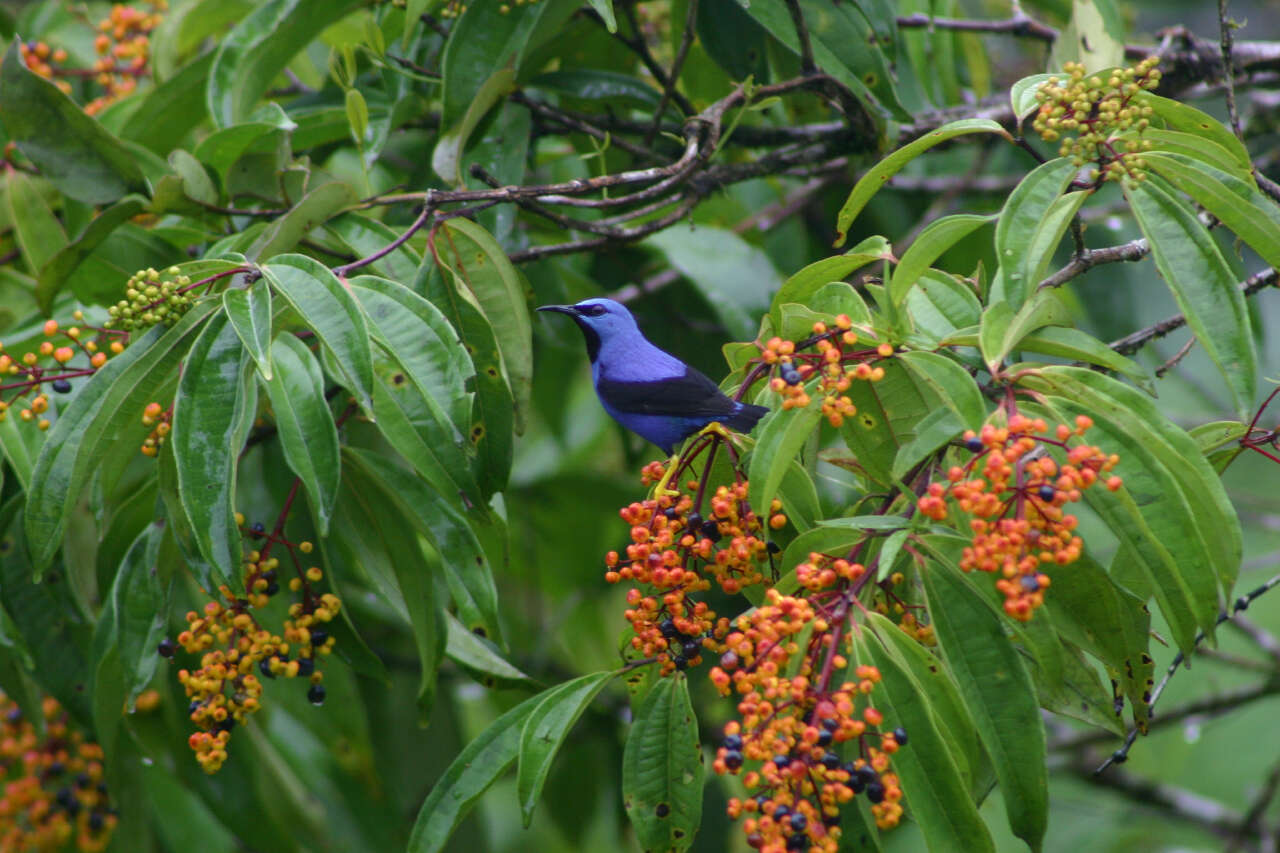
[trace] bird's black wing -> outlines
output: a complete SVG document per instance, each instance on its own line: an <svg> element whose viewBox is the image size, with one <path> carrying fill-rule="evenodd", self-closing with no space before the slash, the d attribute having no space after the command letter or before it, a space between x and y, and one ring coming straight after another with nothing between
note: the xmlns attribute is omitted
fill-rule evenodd
<svg viewBox="0 0 1280 853"><path fill-rule="evenodd" d="M625 382L601 378L596 385L600 398L619 413L712 418L732 415L738 408L734 401L724 395L713 381L694 368L687 367L683 376L645 382Z"/></svg>

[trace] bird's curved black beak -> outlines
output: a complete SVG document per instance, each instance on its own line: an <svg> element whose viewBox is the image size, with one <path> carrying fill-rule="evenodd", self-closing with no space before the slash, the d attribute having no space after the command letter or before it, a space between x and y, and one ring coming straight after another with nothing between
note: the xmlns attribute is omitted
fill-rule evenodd
<svg viewBox="0 0 1280 853"><path fill-rule="evenodd" d="M566 314L572 317L578 316L578 312L575 306L571 305L545 305L537 308L536 310L542 312L556 312Z"/></svg>

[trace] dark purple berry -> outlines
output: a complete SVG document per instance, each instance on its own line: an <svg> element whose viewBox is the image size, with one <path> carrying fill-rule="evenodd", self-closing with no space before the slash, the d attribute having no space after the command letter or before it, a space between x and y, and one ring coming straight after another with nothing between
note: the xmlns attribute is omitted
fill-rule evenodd
<svg viewBox="0 0 1280 853"><path fill-rule="evenodd" d="M884 786L879 782L868 783L866 790L866 795L869 801L874 804L879 804L884 800L885 792Z"/></svg>
<svg viewBox="0 0 1280 853"><path fill-rule="evenodd" d="M725 766L731 770L736 770L742 767L743 761L743 756L741 752L734 750L730 750L725 753L724 762Z"/></svg>
<svg viewBox="0 0 1280 853"><path fill-rule="evenodd" d="M69 380L60 378L52 381L51 385L52 389L55 393L64 394L68 393L72 390L72 386Z"/></svg>
<svg viewBox="0 0 1280 853"><path fill-rule="evenodd" d="M980 452L983 448L983 443L980 438L975 436L965 440L965 446L968 451L975 453Z"/></svg>
<svg viewBox="0 0 1280 853"><path fill-rule="evenodd" d="M168 638L163 638L157 646L157 653L164 658L171 658L174 656L176 649L174 642Z"/></svg>
<svg viewBox="0 0 1280 853"><path fill-rule="evenodd" d="M307 695L308 700L313 704L319 706L325 702L326 692L323 686L319 684L314 684L309 689Z"/></svg>
<svg viewBox="0 0 1280 853"><path fill-rule="evenodd" d="M724 736L723 745L727 750L741 750L743 743L741 736L737 734L732 734Z"/></svg>
<svg viewBox="0 0 1280 853"><path fill-rule="evenodd" d="M1056 495L1056 490L1052 485L1046 484L1042 484L1038 490L1038 495L1041 500L1047 502L1053 501Z"/></svg>
<svg viewBox="0 0 1280 853"><path fill-rule="evenodd" d="M908 744L908 735L904 727L899 726L893 730L894 740L901 746Z"/></svg>
<svg viewBox="0 0 1280 853"><path fill-rule="evenodd" d="M835 770L839 768L841 763L840 757L836 752L828 751L822 756L821 763L827 770Z"/></svg>

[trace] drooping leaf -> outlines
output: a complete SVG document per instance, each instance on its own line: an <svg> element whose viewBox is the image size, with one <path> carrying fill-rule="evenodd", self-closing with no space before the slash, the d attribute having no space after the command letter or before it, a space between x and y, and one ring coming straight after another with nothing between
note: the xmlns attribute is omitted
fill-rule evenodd
<svg viewBox="0 0 1280 853"><path fill-rule="evenodd" d="M854 636L854 659L860 663L873 664L880 670L882 677L875 701L887 721L906 730L910 739L908 746L894 753L892 765L901 782L906 806L919 826L930 853L958 850L957 839L963 839L963 849L977 853L996 850L990 834L978 813L969 790L969 784L957 763L949 742L952 733L943 731L922 685L917 683L896 654L891 654L880 641L865 634Z"/></svg>
<svg viewBox="0 0 1280 853"><path fill-rule="evenodd" d="M1243 417L1254 407L1256 372L1255 344L1250 329L1243 295L1239 291L1236 280L1213 238L1191 210L1155 184L1153 179L1125 189L1125 195L1141 229L1149 242L1157 267L1168 285L1196 338L1223 376L1237 412Z"/></svg>
<svg viewBox="0 0 1280 853"><path fill-rule="evenodd" d="M995 248L1007 294L1015 311L1028 299L1039 280L1033 273L1044 261L1045 249L1033 251L1037 235L1079 168L1067 158L1057 158L1039 166L1022 179L1010 194L1000 214L995 231Z"/></svg>
<svg viewBox="0 0 1280 853"><path fill-rule="evenodd" d="M954 411L965 426L976 431L986 418L987 411L981 393L973 376L956 362L938 353L923 351L908 351L896 356L919 381L928 384L938 395L946 406Z"/></svg>
<svg viewBox="0 0 1280 853"><path fill-rule="evenodd" d="M342 372L338 379L356 396L357 401L366 412L372 411L373 369L367 323L358 303L327 267L310 257L294 254L276 256L262 271L273 287L297 312L333 357Z"/></svg>
<svg viewBox="0 0 1280 853"><path fill-rule="evenodd" d="M285 458L290 468L301 480L316 514L318 534L326 536L341 477L338 434L325 395L321 368L309 349L296 336L286 333L277 337L270 347L276 370L264 382L271 405Z"/></svg>
<svg viewBox="0 0 1280 853"><path fill-rule="evenodd" d="M553 761L577 720L600 692L619 673L615 671L589 674L564 683L542 694L544 698L525 721L521 732L517 781L517 791L525 826L531 822L534 809L540 797Z"/></svg>
<svg viewBox="0 0 1280 853"><path fill-rule="evenodd" d="M640 843L645 849L681 851L689 849L701 819L704 770L699 740L698 723L690 702L687 680L681 673L659 680L649 691L637 710L625 745L622 769L622 786L624 805Z"/></svg>
<svg viewBox="0 0 1280 853"><path fill-rule="evenodd" d="M254 360L264 379L272 379L271 348L271 332L272 310L269 283L264 279L260 279L245 288L229 288L223 292L223 308L246 350Z"/></svg>
<svg viewBox="0 0 1280 853"><path fill-rule="evenodd" d="M469 742L435 783L419 810L406 853L434 853L444 850L450 836L478 799L517 759L522 726L545 696L538 694L524 701L505 713Z"/></svg>
<svg viewBox="0 0 1280 853"><path fill-rule="evenodd" d="M936 560L922 574L932 622L945 657L994 766L1012 830L1034 850L1040 849L1047 826L1048 808L1047 772L1045 767L1046 739L1031 679L992 606L954 566Z"/></svg>
<svg viewBox="0 0 1280 853"><path fill-rule="evenodd" d="M958 214L939 218L924 228L903 255L893 271L889 292L893 304L898 307L904 302L911 288L938 257L979 228L993 220L994 216Z"/></svg>
<svg viewBox="0 0 1280 853"><path fill-rule="evenodd" d="M173 426L169 441L176 464L178 494L188 517L192 520L197 547L222 584L239 578L242 553L241 534L235 519L236 505L237 461L257 409L257 385L252 380L252 361L224 312L217 312L208 320L184 362L173 410Z"/></svg>
<svg viewBox="0 0 1280 853"><path fill-rule="evenodd" d="M794 461L823 416L816 402L805 408L787 411L778 410L770 414L759 429L750 459L748 472L750 504L759 515L767 514L790 464Z"/></svg>
<svg viewBox="0 0 1280 853"><path fill-rule="evenodd" d="M483 228L469 220L458 218L445 222L445 233L436 238L436 249L459 283L465 285L474 301L491 325L515 402L515 433L523 433L532 387L532 335L524 280L511 264L502 248Z"/></svg>
<svg viewBox="0 0 1280 853"><path fill-rule="evenodd" d="M872 196L909 162L930 148L955 137L969 133L996 133L1008 138L1008 133L997 123L988 119L964 119L947 124L898 149L883 159L859 179L838 214L836 247L843 244L850 226Z"/></svg>
<svg viewBox="0 0 1280 853"><path fill-rule="evenodd" d="M323 224L341 210L356 201L356 194L348 184L338 181L330 181L309 191L292 209L272 222L245 252L246 258L256 261L266 260L292 250L312 231Z"/></svg>
<svg viewBox="0 0 1280 853"><path fill-rule="evenodd" d="M772 300L771 315L776 330L781 328L781 306L788 303L809 304L814 294L829 283L839 281L861 267L879 260L887 260L893 257L890 244L884 237L876 236L865 239L844 254L811 263L788 278L777 291Z"/></svg>
<svg viewBox="0 0 1280 853"><path fill-rule="evenodd" d="M172 329L154 328L133 342L122 354L108 360L53 423L34 469L26 504L25 521L32 562L37 575L47 567L60 546L67 521L86 483L105 458L136 452L149 428L140 422L140 413L171 379L177 366L214 307L210 301L195 305Z"/></svg>
<svg viewBox="0 0 1280 853"><path fill-rule="evenodd" d="M38 271L38 282L35 292L36 299L42 311L48 313L52 308L53 302L61 288L82 263L121 225L144 210L146 201L139 196L127 196L104 210L94 218L80 235L56 252ZM15 226L21 238L24 228L32 222L33 207L24 207L22 218L15 217ZM14 173L9 182L11 205L13 202L13 179L21 173Z"/></svg>
<svg viewBox="0 0 1280 853"><path fill-rule="evenodd" d="M68 239L63 227L38 191L33 180L24 173L16 170L9 173L5 184L9 216L23 261L32 275L38 275L44 267L68 248ZM46 295L37 284L37 301L44 307L51 301L51 295Z"/></svg>
<svg viewBox="0 0 1280 853"><path fill-rule="evenodd" d="M1147 91L1140 91L1135 96L1135 102L1142 107L1151 107L1154 113L1168 129L1195 135L1215 143L1230 153L1241 169L1248 173L1252 172L1252 160L1244 144L1221 122L1204 112L1184 102L1160 96Z"/></svg>

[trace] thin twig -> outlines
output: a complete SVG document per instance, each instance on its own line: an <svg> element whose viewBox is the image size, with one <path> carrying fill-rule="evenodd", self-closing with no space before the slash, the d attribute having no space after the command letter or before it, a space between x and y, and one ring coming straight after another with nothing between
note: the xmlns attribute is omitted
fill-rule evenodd
<svg viewBox="0 0 1280 853"><path fill-rule="evenodd" d="M1243 817L1225 852L1230 853L1240 849L1249 837L1261 834L1263 816L1280 788L1280 763L1277 763L1271 771L1255 799Z"/></svg>
<svg viewBox="0 0 1280 853"><path fill-rule="evenodd" d="M1119 339L1110 343L1110 348L1123 355L1130 355L1151 341L1164 336L1186 324L1185 315L1178 314ZM1277 270L1269 269L1252 275L1241 284L1241 293L1247 298L1268 287L1277 284Z"/></svg>
<svg viewBox="0 0 1280 853"><path fill-rule="evenodd" d="M799 46L801 66L801 73L806 75L816 72L816 66L812 46L807 26L798 0L787 0L786 4L795 29Z"/></svg>
<svg viewBox="0 0 1280 853"><path fill-rule="evenodd" d="M1280 575L1276 575L1266 582L1252 591L1236 599L1231 610L1220 613L1216 621L1217 626L1229 620L1236 614L1243 612L1254 600L1280 584ZM1186 658L1181 649L1174 657L1163 677L1152 692L1148 705L1148 710L1153 716L1156 704L1170 680ZM1139 733L1139 729L1135 726L1126 737L1124 744L1109 757L1093 772L1098 776L1114 763L1123 763L1128 758L1128 753ZM1205 638L1205 631L1198 631L1193 643L1193 648L1201 643ZM1269 684L1263 687L1274 687Z"/></svg>
<svg viewBox="0 0 1280 853"><path fill-rule="evenodd" d="M1234 82L1234 66L1232 54L1232 32L1235 23L1228 20L1226 13L1228 0L1218 0L1218 16L1220 31L1220 46L1223 68L1225 102L1232 130L1237 138L1243 141L1243 137L1235 99Z"/></svg>
<svg viewBox="0 0 1280 853"><path fill-rule="evenodd" d="M434 211L434 207L429 201L423 205L420 214L411 225L403 233L390 243L381 249L366 257L358 259L350 263L333 268L334 275L340 278L345 277L349 272L373 263L394 251L406 242L419 230L424 226Z"/></svg>
<svg viewBox="0 0 1280 853"><path fill-rule="evenodd" d="M689 0L684 28L680 44L674 57L670 73L654 115L653 123L644 136L643 143L646 147L651 145L661 126L662 119L668 104L671 100L678 82L685 61L695 35L698 0Z"/></svg>
<svg viewBox="0 0 1280 853"><path fill-rule="evenodd" d="M1241 615L1234 619L1230 624L1236 629L1251 639L1257 647L1271 657L1274 662L1280 663L1280 640L1268 631Z"/></svg>
<svg viewBox="0 0 1280 853"><path fill-rule="evenodd" d="M1188 355L1195 343L1196 339L1194 334L1175 354L1161 365L1155 372L1155 378L1162 378L1183 359Z"/></svg>
<svg viewBox="0 0 1280 853"><path fill-rule="evenodd" d="M624 0L619 5L633 35L627 36L621 27L612 35L634 52L664 91L670 87L671 98L685 115L694 115L697 111L684 95L672 86L664 70L651 53L639 27L634 10L634 0ZM603 26L605 22L592 10L589 14Z"/></svg>

